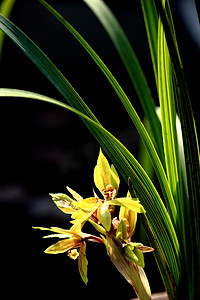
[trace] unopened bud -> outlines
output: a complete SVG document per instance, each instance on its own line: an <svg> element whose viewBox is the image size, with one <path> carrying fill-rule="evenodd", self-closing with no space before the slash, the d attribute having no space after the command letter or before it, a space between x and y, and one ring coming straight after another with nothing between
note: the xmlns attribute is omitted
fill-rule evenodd
<svg viewBox="0 0 200 300"><path fill-rule="evenodd" d="M124 253L127 260L132 261L139 266L143 268L144 268L145 265L144 261L144 257L142 252L139 248L138 250L139 245L142 245L139 243L130 243L124 247Z"/></svg>
<svg viewBox="0 0 200 300"><path fill-rule="evenodd" d="M104 202L104 204L100 206L97 212L97 217L99 221L104 227L106 230L107 231L109 232L111 228L111 213L109 212L108 205L107 206Z"/></svg>

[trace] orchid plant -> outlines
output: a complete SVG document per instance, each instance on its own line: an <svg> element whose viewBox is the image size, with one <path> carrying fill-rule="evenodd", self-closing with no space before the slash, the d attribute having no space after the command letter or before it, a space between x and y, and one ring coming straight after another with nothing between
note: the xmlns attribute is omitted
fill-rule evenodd
<svg viewBox="0 0 200 300"><path fill-rule="evenodd" d="M68 192L71 194L72 198L65 194L50 194L57 207L63 212L67 214L71 214L73 226L68 230L55 227L48 228L40 227L34 227L35 229L48 230L55 233L45 236L45 238L60 238L61 240L46 249L44 253L51 254L55 254L67 252L69 257L74 260L78 258L78 264L80 275L86 285L88 281L87 273L86 242L93 242L105 244L108 254L111 260L119 271L133 287L138 295L145 299L149 299L151 294L149 284L143 269L145 264L144 261L143 253L153 251L153 248L144 246L140 243L130 241L135 231L137 219L137 213L146 213L138 198L133 198L128 190L127 196L122 198L117 198L120 181L117 171L113 165L110 166L106 158L100 149L99 156L94 171L94 182L96 187L102 195L100 199L94 191L94 196L85 199L72 189L67 187ZM101 237L82 232L82 229L86 221L90 222L100 234ZM115 205L120 206L119 217L115 216Z"/></svg>
<svg viewBox="0 0 200 300"><path fill-rule="evenodd" d="M110 167L101 150L94 172L94 182L101 195L100 199L95 192L93 197L84 199L68 187L68 191L72 196L60 194L52 194L53 201L64 212L72 216L72 227L68 230L53 227L49 229L45 228L40 229L53 231L55 236L62 240L46 249L46 253L59 253L67 251L70 257L74 259L78 257L81 277L87 284L87 273L86 242L92 241L105 244L111 260L119 271L134 288L140 299L150 299L150 289L143 269L144 263L143 252L153 251L169 300L182 299L200 299L200 200L200 161L198 140L190 95L178 46L169 0L140 0L145 24L157 91L157 99L153 99L150 87L134 51L123 29L107 5L101 0L83 0L99 20L111 39L126 69L144 111L146 121L142 122L133 105L134 100L129 98L115 77L96 52L65 18L44 0L38 0L62 25L65 29L71 33L93 60L103 73L116 94L138 132L143 143L145 154L145 162L149 163L156 176L159 187L155 184L150 172L138 160L116 137L103 126L71 84L41 49L21 30L7 18L9 9L4 15L0 15L0 28L25 54L46 77L62 95L68 104L46 96L29 91L0 88L0 97L35 99L57 105L79 116L116 167ZM131 238L134 232L137 218L139 212L152 249L139 243L131 242ZM125 181L129 183L129 192L125 198L117 198L119 179L116 169L120 172ZM81 232L86 221L90 222L101 235L95 236ZM115 217L115 206L120 206L119 216ZM197 15L200 16L199 0L196 0ZM12 6L13 0L2 0ZM0 35L0 44L3 39Z"/></svg>

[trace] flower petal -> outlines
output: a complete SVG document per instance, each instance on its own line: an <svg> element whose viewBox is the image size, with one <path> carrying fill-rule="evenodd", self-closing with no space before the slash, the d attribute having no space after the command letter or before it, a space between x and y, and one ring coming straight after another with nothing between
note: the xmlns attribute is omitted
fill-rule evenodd
<svg viewBox="0 0 200 300"><path fill-rule="evenodd" d="M89 219L92 214L93 214L96 209L96 208L90 212L87 212L87 213L83 211L80 210L75 212L72 216L72 218L73 218L76 220L70 221L72 224L81 224Z"/></svg>
<svg viewBox="0 0 200 300"><path fill-rule="evenodd" d="M89 212L94 209L96 208L96 209L103 203L99 202L96 202L100 199L95 197L90 197L85 199L80 202L76 202L75 205L75 206L77 209L81 209L82 211Z"/></svg>
<svg viewBox="0 0 200 300"><path fill-rule="evenodd" d="M37 229L41 230L50 231L60 234L65 234L63 235L68 234L71 232L69 230L61 229L63 228L53 227L49 228L43 227L32 227L33 229Z"/></svg>
<svg viewBox="0 0 200 300"><path fill-rule="evenodd" d="M100 148L99 156L98 157L97 164L94 170L94 182L96 186L99 190L102 194L102 192L106 187L107 185L111 184L111 171L110 166L106 158L103 154Z"/></svg>
<svg viewBox="0 0 200 300"><path fill-rule="evenodd" d="M64 194L59 193L57 194L51 194L49 195L53 198L52 199L58 208L63 211L63 212L67 214L71 214L76 210L74 205L76 204L76 201L75 201L68 196Z"/></svg>
<svg viewBox="0 0 200 300"><path fill-rule="evenodd" d="M111 165L111 176L110 174L111 178L111 184L114 189L115 187L118 192L120 181L118 174L114 166L115 165Z"/></svg>
<svg viewBox="0 0 200 300"><path fill-rule="evenodd" d="M44 252L48 254L56 254L63 253L73 248L79 247L81 244L81 239L73 238L69 239L65 239L58 242L54 244L47 248Z"/></svg>
<svg viewBox="0 0 200 300"><path fill-rule="evenodd" d="M88 262L86 256L86 243L82 243L79 251L79 261L78 259L79 272L80 274L82 279L87 286L88 279L87 276L87 268Z"/></svg>
<svg viewBox="0 0 200 300"><path fill-rule="evenodd" d="M126 219L126 222L127 220L129 227L130 225L130 229L128 234L128 238L132 237L135 231L135 229L137 221L137 212L133 211L132 211L128 209L123 206L121 206L120 209L119 215L119 219L122 220Z"/></svg>
<svg viewBox="0 0 200 300"><path fill-rule="evenodd" d="M139 213L145 213L145 211L143 207L140 203L139 201L134 201L133 199L129 198L118 198L107 202L107 204L113 205L122 206L129 209L129 210Z"/></svg>
<svg viewBox="0 0 200 300"><path fill-rule="evenodd" d="M102 234L106 234L106 230L103 228L104 227L100 225L89 219L89 222L94 226L96 230Z"/></svg>
<svg viewBox="0 0 200 300"><path fill-rule="evenodd" d="M82 201L83 199L83 197L79 195L79 194L69 187L67 185L67 190L71 193L75 200L76 199L78 201Z"/></svg>

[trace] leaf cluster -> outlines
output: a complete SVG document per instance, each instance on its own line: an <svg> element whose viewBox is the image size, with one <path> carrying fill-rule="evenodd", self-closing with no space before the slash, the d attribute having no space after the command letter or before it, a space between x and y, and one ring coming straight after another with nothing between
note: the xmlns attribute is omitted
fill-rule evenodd
<svg viewBox="0 0 200 300"><path fill-rule="evenodd" d="M58 105L78 115L88 128L112 161L125 180L134 183L134 188L146 212L146 218L142 217L144 226L155 253L161 275L170 299L183 298L191 299L200 298L200 286L199 281L200 273L200 257L199 253L200 245L200 186L199 149L195 123L192 110L191 101L178 48L170 5L168 0L141 0L141 4L147 33L159 103L159 109L157 109L149 86L139 62L132 47L118 21L103 1L99 0L84 0L102 24L112 41L131 79L139 100L142 105L148 125L141 121L132 103L119 83L103 61L80 34L55 10L44 0L38 1L74 36L96 63L110 83L137 130L143 143L147 159L152 167L160 185L159 192L150 176L134 156L119 140L103 127L87 105L65 77L39 47L16 26L5 17L0 14L0 29L12 39L15 44L19 47L57 89L62 94L68 105L63 102L30 92L10 89L0 89L0 97L19 97L43 101ZM111 236L107 236L108 250L116 246L116 243ZM120 200L115 200L115 205L121 204ZM115 170L113 169L113 181L115 176ZM129 276L125 272L123 276L129 278ZM105 182L99 184L104 187ZM117 263L113 257L114 262L118 268ZM98 171L95 178L99 177ZM199 13L199 4L197 8Z"/></svg>

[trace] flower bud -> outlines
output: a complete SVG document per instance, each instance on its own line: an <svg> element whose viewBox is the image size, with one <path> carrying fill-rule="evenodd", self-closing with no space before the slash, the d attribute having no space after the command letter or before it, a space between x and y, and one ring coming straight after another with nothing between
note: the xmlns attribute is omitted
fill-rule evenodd
<svg viewBox="0 0 200 300"><path fill-rule="evenodd" d="M105 203L99 207L97 213L97 217L99 221L104 227L106 230L107 231L109 232L111 228L111 213L109 212L108 205L106 205Z"/></svg>
<svg viewBox="0 0 200 300"><path fill-rule="evenodd" d="M132 261L139 266L143 268L144 268L145 264L144 261L144 257L142 251L137 247L141 244L137 243L130 243L124 247L124 253L127 260Z"/></svg>

